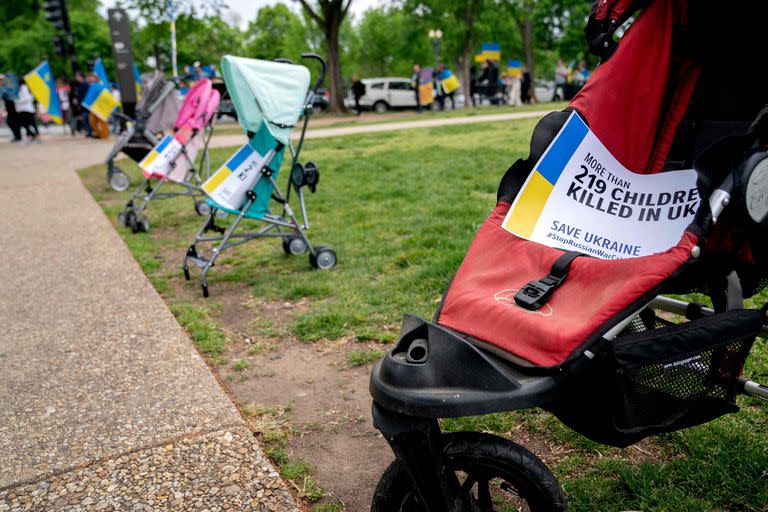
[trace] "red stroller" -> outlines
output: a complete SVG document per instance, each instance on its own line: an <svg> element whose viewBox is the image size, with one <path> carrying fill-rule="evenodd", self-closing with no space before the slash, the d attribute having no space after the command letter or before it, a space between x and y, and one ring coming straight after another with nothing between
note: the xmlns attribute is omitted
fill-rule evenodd
<svg viewBox="0 0 768 512"><path fill-rule="evenodd" d="M542 118L533 133L529 158L515 162L502 179L495 209L481 227L443 299L433 322L406 315L399 342L371 373L374 422L398 457L380 479L371 510L485 511L496 510L566 510L565 497L553 474L530 451L507 440L479 433L442 434L437 419L537 407L553 412L564 424L597 442L622 447L654 434L687 428L738 410L734 399L739 392L768 400L768 389L740 375L756 336L766 334L766 307L744 310L744 298L758 293L768 282L768 86L760 80L742 82L723 80L723 62L733 70L750 68L751 49L764 48L762 24L768 17L768 2L742 2L732 11L715 2L598 0L585 30L591 50L601 56L602 63L566 110ZM641 175L695 168L696 183L686 197L693 214L680 239L668 250L641 257L607 260L572 246L543 245L504 229L505 218L533 181L546 181L547 150L566 139L570 118L585 124L622 166ZM713 308L661 296L694 291L710 295ZM598 184L596 167L585 161L584 180ZM626 198L629 192L603 183L604 193ZM619 41L613 34L643 7ZM635 193L632 204L657 204ZM675 324L659 310L679 315L683 321ZM548 193L545 183L537 193Z"/></svg>

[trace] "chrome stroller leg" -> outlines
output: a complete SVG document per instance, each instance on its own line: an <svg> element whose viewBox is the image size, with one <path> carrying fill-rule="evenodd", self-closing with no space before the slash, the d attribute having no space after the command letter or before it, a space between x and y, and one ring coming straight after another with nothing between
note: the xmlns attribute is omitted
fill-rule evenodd
<svg viewBox="0 0 768 512"><path fill-rule="evenodd" d="M209 294L207 280L207 274L210 269L215 263L216 260L226 247L229 239L241 221L245 213L255 200L255 195L251 192L248 196L248 200L245 206L241 209L239 214L231 225L227 229L222 237L218 246L212 249L212 255L202 268L201 277L201 284L204 297L208 298ZM212 210L210 220L214 218L215 213Z"/></svg>

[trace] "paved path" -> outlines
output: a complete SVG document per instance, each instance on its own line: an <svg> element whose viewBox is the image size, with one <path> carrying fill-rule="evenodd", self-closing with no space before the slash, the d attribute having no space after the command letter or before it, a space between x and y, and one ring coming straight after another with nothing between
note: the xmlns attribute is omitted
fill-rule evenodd
<svg viewBox="0 0 768 512"><path fill-rule="evenodd" d="M40 145L15 145L0 140L0 510L227 510L296 510L296 506L277 473L261 452L236 409L137 264L106 217L79 180L73 169L102 161L112 143L52 138Z"/></svg>
<svg viewBox="0 0 768 512"><path fill-rule="evenodd" d="M307 139L332 137L405 130L409 129L426 128L478 123L486 123L517 120L532 118L541 118L550 111L529 111L523 112L500 114L479 115L460 117L436 118L420 120L395 121L372 124L356 125L334 128L326 128L312 129L313 124L311 120L306 136ZM213 147L223 147L239 145L243 144L245 140L243 134L214 135L212 142ZM298 133L294 133L294 138L298 138Z"/></svg>

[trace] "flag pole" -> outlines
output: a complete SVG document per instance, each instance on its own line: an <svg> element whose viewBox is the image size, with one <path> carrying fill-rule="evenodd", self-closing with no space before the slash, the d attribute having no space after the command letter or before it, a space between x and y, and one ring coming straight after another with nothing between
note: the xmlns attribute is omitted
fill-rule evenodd
<svg viewBox="0 0 768 512"><path fill-rule="evenodd" d="M168 11L170 19L170 36L171 56L172 72L174 77L178 77L176 42L175 8L174 7L173 0L168 0Z"/></svg>

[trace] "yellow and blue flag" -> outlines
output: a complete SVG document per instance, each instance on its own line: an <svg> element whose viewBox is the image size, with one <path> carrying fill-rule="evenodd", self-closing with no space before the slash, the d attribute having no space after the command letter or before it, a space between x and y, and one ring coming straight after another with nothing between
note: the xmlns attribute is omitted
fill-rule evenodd
<svg viewBox="0 0 768 512"><path fill-rule="evenodd" d="M136 94L137 92L137 99L141 98L142 90L141 77L137 66L134 62L133 64L133 68L135 80Z"/></svg>
<svg viewBox="0 0 768 512"><path fill-rule="evenodd" d="M475 55L475 62L483 62L484 60L501 61L501 45L498 43L482 43L481 48L481 52Z"/></svg>
<svg viewBox="0 0 768 512"><path fill-rule="evenodd" d="M82 102L83 107L87 109L102 120L107 121L112 113L119 104L118 102L107 88L100 83L92 83L85 97Z"/></svg>
<svg viewBox="0 0 768 512"><path fill-rule="evenodd" d="M54 122L58 124L62 124L62 114L59 100L50 66L46 59L32 71L24 76L24 80L33 95Z"/></svg>
<svg viewBox="0 0 768 512"><path fill-rule="evenodd" d="M97 76L101 84L108 88L110 84L105 67L101 58L97 58L94 64L93 69L94 74Z"/></svg>

